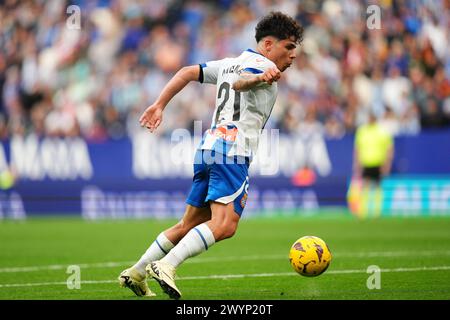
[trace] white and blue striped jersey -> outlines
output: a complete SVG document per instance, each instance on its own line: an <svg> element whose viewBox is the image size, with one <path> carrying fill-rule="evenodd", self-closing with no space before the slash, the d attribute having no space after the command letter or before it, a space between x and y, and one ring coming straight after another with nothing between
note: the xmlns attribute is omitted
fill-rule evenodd
<svg viewBox="0 0 450 320"><path fill-rule="evenodd" d="M216 105L210 129L205 132L199 149L212 150L230 156L242 156L252 158L256 153L261 133L270 115L277 96L277 85L275 81L272 85L262 83L245 92L238 92L233 90L231 85L239 79L241 73L261 74L270 68L276 67L274 63L262 55L249 48L237 57L207 62L201 65L200 82L217 84L216 97Z"/></svg>

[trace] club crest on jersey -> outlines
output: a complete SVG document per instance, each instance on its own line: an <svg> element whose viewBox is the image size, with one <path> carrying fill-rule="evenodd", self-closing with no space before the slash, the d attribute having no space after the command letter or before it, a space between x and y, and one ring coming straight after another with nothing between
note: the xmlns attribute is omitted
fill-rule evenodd
<svg viewBox="0 0 450 320"><path fill-rule="evenodd" d="M241 199L240 204L242 208L244 208L246 204L248 196L248 195L246 192Z"/></svg>
<svg viewBox="0 0 450 320"><path fill-rule="evenodd" d="M236 139L238 133L238 129L235 127L231 128L223 127L219 127L217 128L208 130L208 133L224 140L234 142Z"/></svg>

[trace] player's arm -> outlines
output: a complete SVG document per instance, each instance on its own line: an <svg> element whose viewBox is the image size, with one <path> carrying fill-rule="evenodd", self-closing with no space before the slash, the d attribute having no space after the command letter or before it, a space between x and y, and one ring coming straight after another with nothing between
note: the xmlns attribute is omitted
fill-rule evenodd
<svg viewBox="0 0 450 320"><path fill-rule="evenodd" d="M267 69L263 74L242 73L237 81L232 84L232 89L236 91L247 91L253 88L262 83L266 83L270 85L281 77L281 72L278 68L274 67Z"/></svg>
<svg viewBox="0 0 450 320"><path fill-rule="evenodd" d="M191 81L198 81L200 76L200 65L193 65L184 67L177 72L166 85L163 89L161 93L155 102L146 109L142 115L139 120L141 126L146 127L152 132L159 126L162 120L162 113L164 109L173 97L179 92Z"/></svg>

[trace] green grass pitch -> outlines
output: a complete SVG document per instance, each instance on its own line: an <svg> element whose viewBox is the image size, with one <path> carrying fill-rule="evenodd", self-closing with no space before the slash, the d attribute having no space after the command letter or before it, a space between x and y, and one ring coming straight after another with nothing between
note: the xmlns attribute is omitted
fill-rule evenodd
<svg viewBox="0 0 450 320"><path fill-rule="evenodd" d="M450 218L438 217L391 218L385 217L376 220L358 221L348 214L329 212L310 217L280 216L268 218L251 218L242 220L234 237L215 245L202 255L189 259L179 268L177 284L183 294L183 299L219 300L264 299L284 300L363 299L450 299ZM117 277L120 272L139 258L159 232L173 224L174 220L146 220L86 221L75 218L35 218L20 222L5 220L0 222L0 299L91 299L140 300L130 290L118 287ZM328 270L317 278L302 277L293 272L288 260L288 253L291 245L298 238L305 235L319 236L327 242L333 254L333 260ZM69 265L80 266L81 289L71 289L67 288L67 279L72 275L66 271ZM367 282L372 273L367 273L367 267L375 265L381 268L380 289L368 289ZM153 280L148 280L151 288L158 296L150 299L169 299Z"/></svg>

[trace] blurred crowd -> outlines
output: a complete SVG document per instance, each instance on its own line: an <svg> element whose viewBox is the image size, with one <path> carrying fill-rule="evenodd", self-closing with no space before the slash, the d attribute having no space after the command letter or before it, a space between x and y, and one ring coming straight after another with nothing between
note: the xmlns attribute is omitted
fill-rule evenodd
<svg viewBox="0 0 450 320"><path fill-rule="evenodd" d="M81 136L90 141L102 141L134 134L139 128L138 119L143 110L154 101L167 81L182 66L238 55L247 48L255 48L254 29L258 20L272 10L282 11L296 18L306 29L296 62L280 78L278 99L267 128L278 128L287 133L311 134L319 133L331 139L351 133L373 113L393 135L414 135L426 129L450 126L450 0L391 0L369 1L345 0L263 0L249 1L227 0L212 1L146 0L123 1L119 0L75 1L49 0L4 0L0 5L0 139L33 133L39 136ZM160 135L169 135L176 128L194 129L194 121L202 120L204 130L210 125L215 99L215 86L191 84L166 107L163 124L158 130ZM373 3L381 8L380 29L370 29L366 20L375 18L366 10Z"/></svg>

